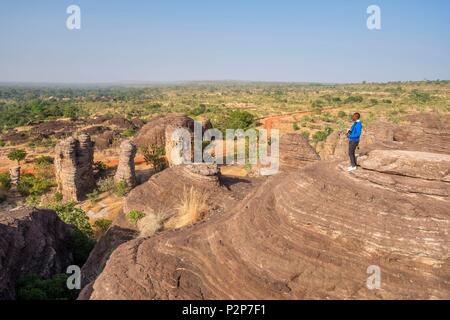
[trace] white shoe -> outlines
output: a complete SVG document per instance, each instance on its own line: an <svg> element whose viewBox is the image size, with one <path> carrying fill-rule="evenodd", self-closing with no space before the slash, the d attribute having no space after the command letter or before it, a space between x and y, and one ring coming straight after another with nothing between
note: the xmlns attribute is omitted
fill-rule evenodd
<svg viewBox="0 0 450 320"><path fill-rule="evenodd" d="M353 167L352 166L348 167L347 171L349 172L354 171L358 168L357 167Z"/></svg>

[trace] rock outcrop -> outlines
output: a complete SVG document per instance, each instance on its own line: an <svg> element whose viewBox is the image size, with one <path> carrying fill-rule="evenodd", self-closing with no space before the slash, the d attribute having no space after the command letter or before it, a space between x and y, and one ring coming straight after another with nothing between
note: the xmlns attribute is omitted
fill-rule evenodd
<svg viewBox="0 0 450 320"><path fill-rule="evenodd" d="M334 131L327 137L326 141L318 144L317 150L322 160L345 159L348 155L348 140L346 134L338 131Z"/></svg>
<svg viewBox="0 0 450 320"><path fill-rule="evenodd" d="M173 167L154 176L146 183L134 189L125 200L124 210L140 210L149 214L176 210L182 190L191 186L210 192L211 203L217 203L219 209L201 222L189 227L158 233L150 237L130 237L122 242L109 257L101 273L80 298L101 299L450 299L449 215L450 191L448 158L450 146L445 124L436 129L419 124L422 134L397 135L400 131L416 122L390 128L374 136L376 141L367 146L366 157L360 157L361 168L351 173L346 172L344 161L336 160L315 162L318 158L298 136L288 136L280 145L280 155L286 169L277 175L258 179L259 183L247 188L243 193L226 193L221 185L217 185L215 176L197 175L207 169L193 170L187 166ZM367 271L375 265L381 272L381 286L376 289L368 288L367 282L371 275ZM245 187L245 183L237 183L238 188Z"/></svg>
<svg viewBox="0 0 450 320"><path fill-rule="evenodd" d="M439 200L426 195L389 190L340 169L335 162L320 162L288 174L271 177L232 209L201 224L169 233L130 241L117 248L111 256L104 270L94 283L90 299L421 299L450 299L450 290L447 283L450 273L448 246L450 219L448 215L449 199L444 196ZM381 288L372 291L366 286L368 266L377 265L381 270Z"/></svg>
<svg viewBox="0 0 450 320"><path fill-rule="evenodd" d="M167 125L165 132L166 137L165 140L165 153L168 165L171 166L184 164L192 162L193 158L193 152L192 148L193 138L192 132L188 129L175 126L171 125Z"/></svg>
<svg viewBox="0 0 450 320"><path fill-rule="evenodd" d="M20 173L21 169L20 166L16 166L11 168L10 167L9 174L10 174L11 188L14 191L16 191L20 180Z"/></svg>
<svg viewBox="0 0 450 320"><path fill-rule="evenodd" d="M93 190L95 186L95 182L93 170L93 157L94 147L88 134L81 134L78 140L72 137L66 139L60 142L55 148L55 173L58 189L58 191L62 194L65 201L79 201L84 199L86 194Z"/></svg>
<svg viewBox="0 0 450 320"><path fill-rule="evenodd" d="M33 274L42 277L49 277L56 273L65 272L67 267L73 263L72 240L71 236L73 228L60 220L54 211L48 210L41 210L29 208L23 208L17 210L0 213L0 300L11 299L15 299L15 291L16 281L25 276Z"/></svg>
<svg viewBox="0 0 450 320"><path fill-rule="evenodd" d="M134 139L134 141L139 148L145 149L147 148L152 149L155 145L165 147L166 143L166 130L168 127L177 128L186 128L192 133L194 129L194 120L186 116L178 115L171 115L169 116L160 116L153 119L143 126L140 130L138 134Z"/></svg>
<svg viewBox="0 0 450 320"><path fill-rule="evenodd" d="M119 162L117 170L114 179L116 184L120 182L124 182L128 190L130 190L135 187L136 183L135 165L134 160L136 155L137 149L135 144L128 140L126 140L121 143L120 150Z"/></svg>
<svg viewBox="0 0 450 320"><path fill-rule="evenodd" d="M279 146L280 148L279 152L280 158L280 166L282 170L297 169L302 167L306 164L312 162L320 160L320 158L312 146L311 146L306 138L299 134L293 133L285 134L281 137Z"/></svg>
<svg viewBox="0 0 450 320"><path fill-rule="evenodd" d="M431 180L445 181L450 182L450 155L414 151L392 150L373 150L366 156L360 158L359 164L362 168L374 171L391 174Z"/></svg>
<svg viewBox="0 0 450 320"><path fill-rule="evenodd" d="M199 190L203 193L211 194L213 200L225 192L220 186L219 179L219 172L216 165L204 164L191 164L173 167L163 171L151 177L149 181L144 184L137 187L130 192L125 200L123 208L124 212L129 212L133 210L137 210L151 214L154 214L163 212L170 216L176 211L179 204L180 197L184 190L188 190L192 187ZM214 202L219 203L224 201L218 199Z"/></svg>
<svg viewBox="0 0 450 320"><path fill-rule="evenodd" d="M221 211L231 207L238 199L247 193L252 184L248 181L226 181L221 184L219 171L216 165L204 164L192 164L171 167L152 176L147 182L136 187L126 196L123 207L123 212L119 214L108 231L98 242L82 269L83 281L83 286L87 286L86 290L82 293L81 298L89 297L91 287L87 285L92 282L102 270L110 255L114 249L123 243L139 236L139 230L126 219L126 214L132 210L142 211L148 215L154 215L163 214L169 217L175 214L180 204L180 200L185 190L189 190L192 188L208 195L211 213ZM237 188L236 194L229 190L234 190Z"/></svg>

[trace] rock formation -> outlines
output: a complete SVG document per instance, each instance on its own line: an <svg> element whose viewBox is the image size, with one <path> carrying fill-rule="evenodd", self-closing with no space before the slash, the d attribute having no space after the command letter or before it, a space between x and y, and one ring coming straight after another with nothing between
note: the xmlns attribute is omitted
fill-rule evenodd
<svg viewBox="0 0 450 320"><path fill-rule="evenodd" d="M361 168L351 174L345 170L346 164L339 160L314 162L317 155L308 152L307 165L297 170L283 170L279 175L256 179L246 190L246 183L229 183L229 187L246 192L228 193L214 182L214 177L200 175L186 166L173 167L154 176L145 184L134 189L125 200L124 210L140 210L148 213L174 211L182 189L187 186L204 187L211 192L212 203L217 203L220 209L210 214L206 220L189 227L159 233L151 237L128 237L103 260L102 271L80 298L101 299L450 299L450 258L448 248L450 241L449 228L450 186L448 177L450 146L445 128L429 128L425 125L419 126L424 136L412 134L395 139L396 134L405 127L401 125L394 128L394 141L376 142L371 144L366 157L361 157ZM371 265L381 269L381 287L373 290L366 285ZM287 148L285 164L298 162L294 148ZM286 145L304 144L298 137L289 136ZM122 220L122 228L132 228ZM433 145L427 143L432 139Z"/></svg>
<svg viewBox="0 0 450 320"><path fill-rule="evenodd" d="M20 180L20 170L21 170L20 166L16 166L11 168L10 167L9 174L10 174L11 188L12 191L16 191Z"/></svg>
<svg viewBox="0 0 450 320"><path fill-rule="evenodd" d="M89 135L83 133L78 140L72 137L62 141L55 147L55 173L58 189L58 191L62 194L65 201L79 201L84 199L85 195L91 191L95 186L95 181L93 171L93 156L94 148Z"/></svg>
<svg viewBox="0 0 450 320"><path fill-rule="evenodd" d="M292 133L282 135L279 145L280 149L279 153L280 155L280 165L282 169L297 169L304 166L305 164L320 160L320 158L312 146L311 146L306 138L299 134Z"/></svg>
<svg viewBox="0 0 450 320"><path fill-rule="evenodd" d="M160 116L153 119L143 126L140 130L138 134L134 139L134 141L138 147L143 149L147 148L152 149L156 145L165 147L166 141L166 130L169 125L173 128L186 128L193 133L194 127L194 120L186 116L178 115L171 115L169 116Z"/></svg>
<svg viewBox="0 0 450 320"><path fill-rule="evenodd" d="M0 300L15 298L16 281L22 277L32 274L42 277L49 277L56 273L65 272L67 267L73 263L72 236L72 228L60 220L54 211L48 210L42 210L27 208L24 208L12 211L0 213Z"/></svg>
<svg viewBox="0 0 450 320"><path fill-rule="evenodd" d="M450 155L414 151L394 150L373 150L366 156L360 158L360 166L365 169L385 173L411 177L424 179L427 180L450 181Z"/></svg>
<svg viewBox="0 0 450 320"><path fill-rule="evenodd" d="M193 152L192 148L193 142L193 137L191 132L186 128L181 128L176 126L168 125L165 131L165 153L167 161L170 166L179 165L189 163L191 163L193 159Z"/></svg>
<svg viewBox="0 0 450 320"><path fill-rule="evenodd" d="M135 166L134 160L136 155L137 149L135 144L128 140L126 140L121 143L120 150L120 154L118 167L114 179L116 184L122 181L126 184L128 191L135 187L136 183Z"/></svg>
<svg viewBox="0 0 450 320"><path fill-rule="evenodd" d="M137 234L136 226L129 223L126 218L126 214L132 210L142 211L149 215L165 214L169 216L175 213L180 202L180 198L185 190L192 188L210 194L210 202L214 204L211 208L212 212L228 207L237 200L232 197L229 188L220 186L218 169L216 165L202 164L193 164L172 167L152 176L147 182L136 187L126 196L123 208L123 212L117 217L108 231L98 242L82 270L84 287L94 280L101 271L113 250L121 244L134 238ZM251 184L245 183L238 192L238 197L246 194ZM87 288L81 297L89 296L89 288ZM237 183L233 182L230 188L234 189Z"/></svg>
<svg viewBox="0 0 450 320"><path fill-rule="evenodd" d="M317 147L317 150L322 160L344 159L348 157L348 140L346 134L338 131L333 131L327 138L325 142L320 142Z"/></svg>
<svg viewBox="0 0 450 320"><path fill-rule="evenodd" d="M384 189L373 183L349 174L332 162L319 162L287 175L273 176L234 208L203 223L189 228L148 238L132 240L117 248L111 256L105 268L94 284L90 299L370 299L414 299L450 299L450 289L445 283L450 275L448 249L450 220L448 216L449 197L437 200L427 195ZM382 274L382 283L379 291L366 288L367 268L372 265L380 266Z"/></svg>

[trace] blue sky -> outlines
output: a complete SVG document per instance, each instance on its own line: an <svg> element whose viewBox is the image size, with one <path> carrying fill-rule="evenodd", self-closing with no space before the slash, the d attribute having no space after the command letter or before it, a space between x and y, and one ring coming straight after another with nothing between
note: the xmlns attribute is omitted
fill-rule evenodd
<svg viewBox="0 0 450 320"><path fill-rule="evenodd" d="M213 80L287 81L310 82L342 82L450 79L450 0L340 0L319 0L311 1L289 0L130 0L126 1L86 0L42 0L38 1L2 0L0 4L0 82L57 82L80 83L154 81ZM372 32L366 28L367 8L371 3L381 7L382 30ZM80 5L82 30L71 31L66 28L66 8L72 4Z"/></svg>

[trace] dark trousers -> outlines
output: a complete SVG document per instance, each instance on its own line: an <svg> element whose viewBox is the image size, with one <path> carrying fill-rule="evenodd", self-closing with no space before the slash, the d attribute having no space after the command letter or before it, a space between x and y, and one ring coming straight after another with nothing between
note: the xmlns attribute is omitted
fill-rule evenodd
<svg viewBox="0 0 450 320"><path fill-rule="evenodd" d="M357 162L355 154L356 148L358 147L359 143L359 141L349 141L349 155L352 168L357 166Z"/></svg>

